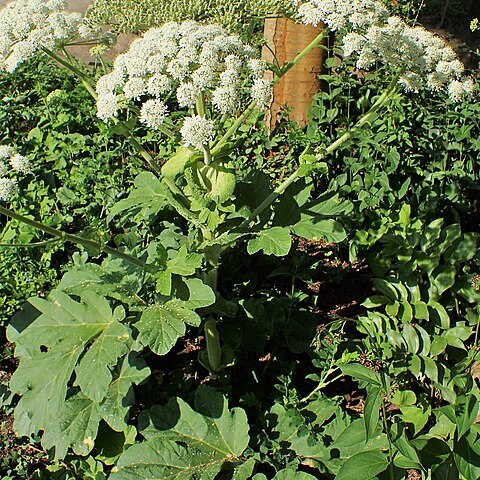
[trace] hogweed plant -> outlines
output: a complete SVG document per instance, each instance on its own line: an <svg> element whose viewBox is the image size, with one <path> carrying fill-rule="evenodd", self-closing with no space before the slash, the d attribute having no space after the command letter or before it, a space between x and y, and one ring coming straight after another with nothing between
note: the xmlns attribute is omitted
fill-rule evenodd
<svg viewBox="0 0 480 480"><path fill-rule="evenodd" d="M136 443L137 430L131 425L134 386L145 382L151 373L144 359L152 354L165 356L190 327L203 331L207 345L198 358L213 378L220 378L236 358L219 332L225 318L234 317L238 305L221 295L219 272L227 251L245 246L249 256L258 252L281 257L289 254L293 235L335 243L343 241L347 235L336 217L349 213L349 204L334 193L312 200L312 178L325 171L328 156L368 125L399 89L445 91L456 101L473 93L473 84L452 49L442 40L421 27L409 28L399 17L391 17L381 3L373 0L339 0L299 2L298 19L308 24L328 26L293 61L275 68L258 59L253 49L218 25L203 25L193 21L171 22L147 31L114 60L112 68L96 80L68 54L66 48L91 31L81 25L78 15L65 12L66 1L15 0L0 12L0 67L8 71L35 55L45 53L78 76L96 102L98 120L112 125L111 131L126 137L145 164L128 196L111 207L107 221L149 226L156 236L114 246L55 229L6 207L16 189L16 174L29 175L33 171L27 159L15 153L9 146L0 146L0 213L64 241L76 243L99 257L89 263L86 255L74 255L74 266L46 298L33 298L11 323L7 334L21 363L10 381L10 390L20 397L15 413L15 431L24 436L39 435L45 449L55 449L55 459L63 459L71 449L75 455L87 455L104 442L120 441L126 450L119 458L110 458L112 480L168 478L212 478L231 469L232 478L249 478L259 457L248 452L248 423L244 409L229 410L224 397L206 386L197 390L194 409L178 398L139 414L138 427L144 440ZM357 68L364 70L383 62L391 67L391 82L357 123L329 146L310 145L299 157L296 169L272 189L260 171L240 172L232 153L242 148L240 130L245 122L254 121L269 103L273 85L263 78L266 67L275 69L275 82L303 58L331 31L342 33L344 54L357 58ZM147 149L137 132L174 146L171 156L163 162ZM373 386L376 413L388 388L385 377L375 372ZM389 437L389 457L373 455L374 475L393 465L393 440ZM323 377L321 385L303 400L311 400L330 381ZM348 479L349 463L338 477ZM340 467L335 461L330 469L337 473ZM332 364L328 374L340 371Z"/></svg>

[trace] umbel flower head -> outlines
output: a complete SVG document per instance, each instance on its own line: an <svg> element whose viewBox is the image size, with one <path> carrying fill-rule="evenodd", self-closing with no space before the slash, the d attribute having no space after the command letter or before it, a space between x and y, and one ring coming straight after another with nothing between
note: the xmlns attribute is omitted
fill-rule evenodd
<svg viewBox="0 0 480 480"><path fill-rule="evenodd" d="M64 11L69 0L14 0L7 4L0 12L0 70L6 70L11 72L21 63L33 56L43 47L52 49L66 42L77 34L82 15L78 13Z"/></svg>
<svg viewBox="0 0 480 480"><path fill-rule="evenodd" d="M202 25L192 20L181 23L170 22L160 27L148 30L143 37L132 42L128 51L116 57L112 71L98 80L96 89L98 94L97 111L98 117L105 121L117 115L122 100L126 98L141 102L140 109L140 121L150 128L159 128L167 115L166 98L173 92L180 107L191 108L195 106L199 97L221 114L233 113L239 105L244 80L251 84L250 97L260 105L265 105L269 99L271 87L262 79L265 67L261 60L256 59L254 50L249 46L244 44L239 37L228 33L220 25Z"/></svg>
<svg viewBox="0 0 480 480"><path fill-rule="evenodd" d="M16 177L19 173L24 175L32 173L32 169L28 158L16 153L13 147L5 145L0 145L0 201L9 201L16 191L17 182L16 178L11 178L12 176Z"/></svg>
<svg viewBox="0 0 480 480"><path fill-rule="evenodd" d="M417 91L425 87L433 91L446 90L452 101L460 101L464 96L473 94L474 84L472 79L465 76L464 67L451 47L442 39L422 27L410 27L398 16L390 16L383 4L377 0L309 0L298 5L298 13L302 22L315 25L323 23L331 30L343 33L343 50L346 57L355 56L357 69L368 70L378 62L390 65L402 73L399 78L399 84L407 91Z"/></svg>

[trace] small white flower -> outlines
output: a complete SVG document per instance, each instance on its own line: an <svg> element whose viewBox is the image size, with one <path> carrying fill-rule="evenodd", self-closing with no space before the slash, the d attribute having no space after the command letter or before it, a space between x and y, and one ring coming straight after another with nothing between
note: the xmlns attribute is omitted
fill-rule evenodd
<svg viewBox="0 0 480 480"><path fill-rule="evenodd" d="M0 201L9 201L16 191L16 183L15 181L5 177L4 178L0 178Z"/></svg>
<svg viewBox="0 0 480 480"><path fill-rule="evenodd" d="M159 27L150 29L141 37L132 42L128 51L118 56L114 62L113 71L98 80L96 88L98 95L98 117L105 120L117 115L120 101L116 97L121 95L122 90L125 97L146 102L152 98L160 100L163 95L173 91L181 107L191 108L195 106L198 95L205 92L205 102L209 102L221 113L232 112L239 103L243 79L253 83L252 94L260 104L264 104L270 93L267 81L261 78L265 69L265 62L254 58L255 54L252 48L244 44L238 36L230 35L219 25L205 25L192 21L181 23L170 22Z"/></svg>
<svg viewBox="0 0 480 480"><path fill-rule="evenodd" d="M193 146L198 150L202 150L203 146L208 144L214 137L214 124L212 120L207 119L203 116L196 115L194 116L185 118L184 123L180 131L184 142L185 146Z"/></svg>
<svg viewBox="0 0 480 480"><path fill-rule="evenodd" d="M150 128L157 129L163 124L165 119L168 112L168 107L161 101L157 99L150 99L143 103L140 113L140 121L148 127Z"/></svg>
<svg viewBox="0 0 480 480"><path fill-rule="evenodd" d="M247 65L251 72L254 79L261 78L262 78L265 72L266 67L264 61L257 59L250 59L247 63Z"/></svg>
<svg viewBox="0 0 480 480"><path fill-rule="evenodd" d="M254 100L261 106L267 107L271 100L273 90L270 82L264 79L256 79L253 84L251 90L251 96L253 100Z"/></svg>
<svg viewBox="0 0 480 480"><path fill-rule="evenodd" d="M104 93L98 96L97 103L97 117L106 122L111 118L117 116L118 112L118 103L117 96L113 93Z"/></svg>
<svg viewBox="0 0 480 480"><path fill-rule="evenodd" d="M451 99L459 99L472 90L473 82L466 84L461 78L464 73L464 67L453 50L444 40L422 27L409 27L399 16L389 16L385 6L378 0L307 0L299 4L298 13L303 22L316 25L322 23L326 24L331 31L342 30L344 56L356 56L356 67L362 70L368 70L378 62L383 63L403 72L400 76L399 83L406 91L416 91L425 86L434 92L447 89Z"/></svg>
<svg viewBox="0 0 480 480"><path fill-rule="evenodd" d="M143 79L138 77L132 77L123 85L123 91L126 97L135 100L139 100L141 96L146 93L147 87Z"/></svg>
<svg viewBox="0 0 480 480"><path fill-rule="evenodd" d="M234 86L221 86L214 90L212 97L212 102L217 109L220 113L225 114L233 112L238 105L239 101L239 96L237 90Z"/></svg>
<svg viewBox="0 0 480 480"><path fill-rule="evenodd" d="M180 106L190 108L194 106L196 102L198 96L200 92L195 85L191 82L185 82L181 83L177 90L177 100Z"/></svg>
<svg viewBox="0 0 480 480"><path fill-rule="evenodd" d="M2 161L0 161L0 177L4 177L8 174L9 170L7 164Z"/></svg>
<svg viewBox="0 0 480 480"><path fill-rule="evenodd" d="M5 145L0 145L0 159L9 159L14 153L14 151L13 147Z"/></svg>
<svg viewBox="0 0 480 480"><path fill-rule="evenodd" d="M11 157L10 162L11 167L16 171L20 173L27 174L33 173L32 172L32 170L30 162L27 157L23 156L19 154L16 154Z"/></svg>
<svg viewBox="0 0 480 480"><path fill-rule="evenodd" d="M448 87L448 91L449 97L453 100L451 101L457 102L463 100L465 97L473 95L474 89L474 83L472 79L468 77L465 77L460 80L456 80L449 83Z"/></svg>
<svg viewBox="0 0 480 480"><path fill-rule="evenodd" d="M167 92L171 89L171 84L170 80L167 75L159 74L151 77L148 82L147 87L147 93L153 96L158 97Z"/></svg>

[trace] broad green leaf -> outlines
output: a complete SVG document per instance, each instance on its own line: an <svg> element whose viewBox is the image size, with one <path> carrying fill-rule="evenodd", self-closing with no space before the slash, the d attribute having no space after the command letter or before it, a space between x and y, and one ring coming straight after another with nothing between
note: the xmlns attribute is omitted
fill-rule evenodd
<svg viewBox="0 0 480 480"><path fill-rule="evenodd" d="M110 475L109 480L157 480L161 479L176 480L213 480L220 470L226 458L211 456L206 452L200 451L195 447L160 438L157 438L134 445L127 449L125 453L120 456L115 472Z"/></svg>
<svg viewBox="0 0 480 480"><path fill-rule="evenodd" d="M16 410L19 431L24 435L45 429L62 409L66 399L67 387L78 361L82 354L86 351L78 367L82 372L82 363L85 358L85 369L88 362L96 358L99 362L95 369L100 375L91 374L88 379L82 374L81 386L96 398L104 398L111 377L110 368L126 350L123 346L129 343L129 329L120 323L124 317L123 308L119 307L112 312L109 303L103 298L89 291L84 292L81 302L77 302L61 291L54 290L47 300L36 298L30 300L31 305L42 314L27 326L14 320L9 327L9 336L14 337L16 344L16 354L20 359L20 365L11 380L11 390L23 396ZM106 352L103 346L107 340L112 352ZM115 332L114 336L109 336L109 332Z"/></svg>
<svg viewBox="0 0 480 480"><path fill-rule="evenodd" d="M403 325L402 336L405 341L408 348L408 352L413 353L417 353L420 346L420 342L419 337L415 328L409 324Z"/></svg>
<svg viewBox="0 0 480 480"><path fill-rule="evenodd" d="M249 428L245 412L241 409L235 408L229 411L225 397L212 388L206 387L200 387L195 396L196 412L189 405L180 399L172 399L164 406L155 406L148 412L142 415L141 419L142 433L147 439L160 438L187 443L191 446L208 450L217 456L230 456L239 457L247 447L249 439L248 432Z"/></svg>
<svg viewBox="0 0 480 480"><path fill-rule="evenodd" d="M292 226L291 230L294 234L307 239L308 240L316 241L323 240L328 243L339 243L346 239L346 232L342 225L338 222L332 219L310 218L306 218Z"/></svg>
<svg viewBox="0 0 480 480"><path fill-rule="evenodd" d="M349 201L340 198L338 193L326 192L312 202L305 205L302 209L302 214L312 217L322 216L323 217L335 217L348 215L353 209L353 204Z"/></svg>
<svg viewBox="0 0 480 480"><path fill-rule="evenodd" d="M479 400L475 395L471 394L472 395L466 396L457 397L457 401L455 407L455 413L457 428L457 434L459 439L470 429L475 422L479 411Z"/></svg>
<svg viewBox="0 0 480 480"><path fill-rule="evenodd" d="M138 299L137 295L143 285L145 273L139 268L119 258L108 257L99 265L92 263L77 266L73 269L65 273L57 288L69 294L81 295L87 289L91 290L101 296L107 296L121 301L127 304L133 304L138 303Z"/></svg>
<svg viewBox="0 0 480 480"><path fill-rule="evenodd" d="M421 465L421 461L417 452L414 446L410 442L408 438L402 425L396 422L392 427L391 436L392 434L392 440L394 444L402 455L410 464L407 468L418 468L419 465Z"/></svg>
<svg viewBox="0 0 480 480"><path fill-rule="evenodd" d="M386 435L382 433L382 427L379 425L369 441L367 438L364 419L360 418L355 420L343 430L329 447L330 450L339 450L341 458L348 458L355 454L365 451L376 449L382 449L388 447L388 441Z"/></svg>
<svg viewBox="0 0 480 480"><path fill-rule="evenodd" d="M168 159L161 169L161 172L165 177L173 179L179 174L183 172L187 164L191 159L197 152L189 148L183 146L179 146L176 150L174 155Z"/></svg>
<svg viewBox="0 0 480 480"><path fill-rule="evenodd" d="M416 433L420 432L427 422L430 416L431 408L429 407L425 409L421 408L412 405L401 407L402 414L401 417L404 422L413 424L414 428L413 430L415 434Z"/></svg>
<svg viewBox="0 0 480 480"><path fill-rule="evenodd" d="M210 287L197 278L188 278L183 280L181 287L184 287L175 291L175 299L170 302L173 303L177 303L184 308L193 310L207 307L215 303L216 299L215 293L213 291Z"/></svg>
<svg viewBox="0 0 480 480"><path fill-rule="evenodd" d="M158 213L166 205L166 197L164 188L160 180L153 174L149 172L142 172L136 178L134 182L134 188L126 199L121 200L114 205L110 210L107 221L111 221L117 215L126 211L130 211L139 212L143 218L148 218Z"/></svg>
<svg viewBox="0 0 480 480"><path fill-rule="evenodd" d="M410 390L397 390L393 396L391 400L393 404L401 406L406 406L415 404L417 400L416 396L414 392Z"/></svg>
<svg viewBox="0 0 480 480"><path fill-rule="evenodd" d="M465 262L469 260L475 256L478 251L478 234L471 232L463 234L463 238L455 245L451 247L446 251L445 255L449 260L453 264L457 264Z"/></svg>
<svg viewBox="0 0 480 480"><path fill-rule="evenodd" d="M450 327L450 319L448 314L444 307L441 304L434 300L430 300L428 304L430 309L430 313L429 317L439 326L444 330L448 330Z"/></svg>
<svg viewBox="0 0 480 480"><path fill-rule="evenodd" d="M129 351L128 342L130 338L130 332L127 326L118 322L114 322L104 329L82 358L78 366L75 370L76 378L76 385L80 386L82 392L94 401L99 402L104 398L108 389L109 385L112 380L111 368L116 365L118 358L122 357Z"/></svg>
<svg viewBox="0 0 480 480"><path fill-rule="evenodd" d="M289 468L287 468L276 473L272 480L315 480L316 477L304 472L299 471Z"/></svg>
<svg viewBox="0 0 480 480"><path fill-rule="evenodd" d="M200 254L192 252L188 252L186 245L182 245L175 255L167 261L167 269L170 273L179 275L184 276L189 276L194 274L198 268L200 268L202 264L202 257ZM173 251L174 250L169 250L170 255Z"/></svg>
<svg viewBox="0 0 480 480"><path fill-rule="evenodd" d="M386 454L379 451L374 450L359 453L349 458L343 465L334 480L372 480L377 475L382 472L387 468L389 463Z"/></svg>
<svg viewBox="0 0 480 480"><path fill-rule="evenodd" d="M449 329L445 334L444 337L448 345L464 350L466 349L464 342L469 338L472 333L472 328L470 327L457 326Z"/></svg>
<svg viewBox="0 0 480 480"><path fill-rule="evenodd" d="M46 450L55 447L55 458L60 459L65 457L70 446L77 455L87 455L93 448L100 420L100 415L98 411L98 404L80 393L66 401L54 420L46 428L42 440L42 444Z"/></svg>
<svg viewBox="0 0 480 480"><path fill-rule="evenodd" d="M366 382L371 385L382 386L380 374L360 364L349 364L339 365L343 373L350 376L355 379Z"/></svg>
<svg viewBox="0 0 480 480"><path fill-rule="evenodd" d="M256 237L252 238L248 243L247 248L248 253L251 255L262 250L267 255L283 256L287 255L291 247L291 239L289 229L281 227L273 227L259 232Z"/></svg>
<svg viewBox="0 0 480 480"><path fill-rule="evenodd" d="M232 480L247 480L251 478L254 469L256 464L256 460L254 458L250 458L240 465L235 468L232 476Z"/></svg>
<svg viewBox="0 0 480 480"><path fill-rule="evenodd" d="M240 456L247 447L249 439L248 432L248 422L244 410L237 408L232 409L232 413L229 412L227 402L224 396L218 393L212 388L202 386L197 389L195 397L195 404L197 411L201 412L208 419L209 427L209 437L213 441L215 440L218 444L223 443L230 453L236 457ZM221 437L222 442L218 441Z"/></svg>
<svg viewBox="0 0 480 480"><path fill-rule="evenodd" d="M186 309L178 305L178 302L174 301L160 305L156 305L148 308L143 311L139 321L134 324L135 327L139 332L138 340L142 345L147 346L155 353L159 355L164 355L170 351L180 337L184 335L186 330L185 324L198 326L200 322L200 318L194 311Z"/></svg>
<svg viewBox="0 0 480 480"><path fill-rule="evenodd" d="M433 284L437 291L438 296L442 295L445 291L451 288L455 283L456 272L456 268L452 265L443 265L436 268L432 273L433 280Z"/></svg>
<svg viewBox="0 0 480 480"><path fill-rule="evenodd" d="M299 410L293 408L285 409L281 404L276 404L271 408L271 413L277 416L277 423L275 427L276 437L277 442L283 444L295 452L297 456L302 457L306 459L323 460L329 457L328 451L324 444L313 434L305 419Z"/></svg>
<svg viewBox="0 0 480 480"><path fill-rule="evenodd" d="M467 480L480 478L480 443L479 445L480 438L478 434L473 431L462 437L456 445L453 452L455 463L459 471L463 476Z"/></svg>
<svg viewBox="0 0 480 480"><path fill-rule="evenodd" d="M111 383L107 391L105 398L99 406L99 410L102 417L114 431L124 431L127 427L128 414L130 407L134 405L135 398L133 388L133 384L137 385L144 381L150 374L150 370L143 359L137 357L135 353L131 352L123 361L118 377Z"/></svg>
<svg viewBox="0 0 480 480"><path fill-rule="evenodd" d="M367 397L365 402L364 411L364 419L366 435L366 441L370 440L374 436L374 432L376 431L379 420L379 411L383 400L382 397L382 391L380 387L372 387L367 390Z"/></svg>
<svg viewBox="0 0 480 480"><path fill-rule="evenodd" d="M229 411L224 396L209 387L200 387L196 395L197 411L193 410L189 405L179 398L170 400L165 406L155 406L140 416L140 426L147 441L129 448L121 457L118 463L118 471L111 476L112 480L156 479L165 478L182 480L193 479L213 479L225 462L238 460L248 445L249 440L247 416L242 409L236 408Z"/></svg>

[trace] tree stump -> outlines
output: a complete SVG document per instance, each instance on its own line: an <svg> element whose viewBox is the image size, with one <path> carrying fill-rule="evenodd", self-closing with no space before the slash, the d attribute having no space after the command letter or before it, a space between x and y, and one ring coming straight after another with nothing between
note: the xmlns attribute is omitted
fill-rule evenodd
<svg viewBox="0 0 480 480"><path fill-rule="evenodd" d="M267 124L271 130L276 124L280 111L284 105L290 110L289 118L297 122L301 127L308 123L308 110L312 102L314 95L320 91L320 82L317 76L323 72L324 57L325 51L319 48L315 48L280 79L275 85L271 104L267 116ZM263 47L262 56L266 61L273 63L277 61L281 65L294 59L320 32L319 28L296 23L286 18L279 17L265 19L264 35L267 45ZM266 75L271 80L274 73L269 71Z"/></svg>

